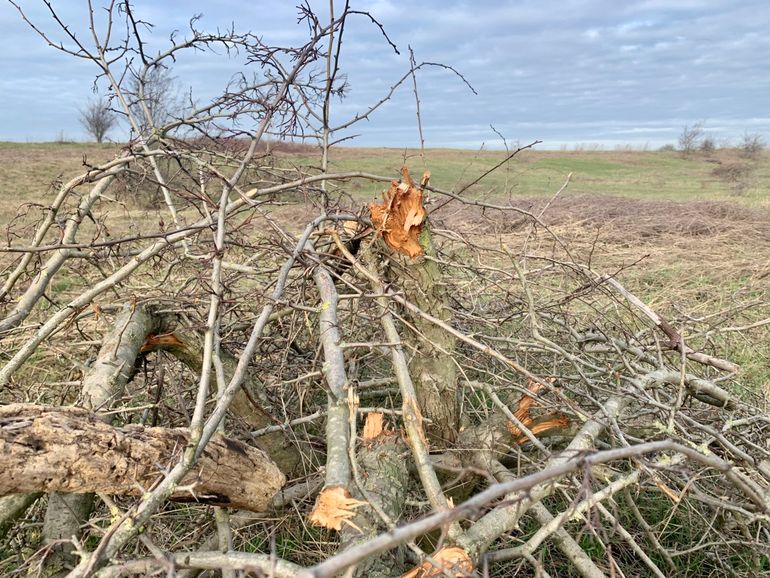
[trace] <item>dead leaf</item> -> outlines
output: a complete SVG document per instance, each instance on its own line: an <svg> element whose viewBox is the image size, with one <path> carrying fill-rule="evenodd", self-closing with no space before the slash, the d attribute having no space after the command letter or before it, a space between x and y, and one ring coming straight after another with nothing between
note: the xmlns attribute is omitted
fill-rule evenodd
<svg viewBox="0 0 770 578"><path fill-rule="evenodd" d="M346 524L361 531L351 520L355 515L355 509L366 504L366 502L352 498L349 492L343 487L333 487L325 488L319 495L313 510L309 518L312 524L330 529L341 530L343 524Z"/></svg>
<svg viewBox="0 0 770 578"><path fill-rule="evenodd" d="M469 556L462 548L456 547L446 547L431 555L432 561L426 561L421 566L417 567L402 575L402 578L421 578L444 575L443 573L446 572L459 578L464 577L472 573L474 569L474 565Z"/></svg>

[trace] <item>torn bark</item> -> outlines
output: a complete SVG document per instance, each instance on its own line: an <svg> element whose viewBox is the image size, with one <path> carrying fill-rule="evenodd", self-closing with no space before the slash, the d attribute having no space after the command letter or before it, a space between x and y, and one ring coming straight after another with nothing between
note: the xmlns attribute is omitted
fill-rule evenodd
<svg viewBox="0 0 770 578"><path fill-rule="evenodd" d="M553 413L536 419L531 416L530 409L537 404L536 400L530 395L525 394L519 401L517 410L513 414L517 422L511 421L506 422L506 427L510 433L514 436L514 443L521 445L530 439L521 428L524 427L533 435L551 433L555 430L559 430L569 427L570 423L568 417L559 413ZM542 389L542 384L533 381L529 381L528 390L534 394Z"/></svg>
<svg viewBox="0 0 770 578"><path fill-rule="evenodd" d="M457 444L448 454L456 457L463 466L474 468L479 468L484 471L489 471L492 464L497 464L496 458L507 453L514 445L521 445L529 441L540 443L537 435L551 434L569 426L566 416L559 414L552 414L536 419L530 415L530 410L537 403L532 395L523 394L519 399L513 412L505 406L501 406L504 411L497 411L477 425L464 429L459 436ZM527 390L534 395L542 388L541 384L531 380ZM548 456L547 450L541 443L538 447ZM487 390L490 395L497 397L493 390Z"/></svg>
<svg viewBox="0 0 770 578"><path fill-rule="evenodd" d="M401 526L317 564L307 570L308 575L317 578L331 577L371 556L376 555L422 535L434 529L471 516L476 516L480 508L506 495L505 504L511 504L507 496L519 496L551 484L557 479L581 469L618 460L622 460L649 454L670 451L684 454L688 458L717 469L724 473L738 488L741 481L731 472L730 464L718 457L701 453L696 450L669 440L665 440L581 455L578 459L559 459L547 468L528 475L518 477L512 481L494 485L451 509L433 513L421 519ZM599 434L595 424L581 430L580 439L593 438ZM770 507L764 505L762 511L770 511ZM499 507L491 513L500 511ZM476 527L471 526L469 533ZM755 497L750 496L755 503Z"/></svg>
<svg viewBox="0 0 770 578"><path fill-rule="evenodd" d="M165 467L177 462L188 442L189 432L183 429L149 428L134 425L114 428L100 421L96 415L80 408L61 408L23 404L13 404L0 408L0 462L4 475L0 482L0 495L34 491L95 492L117 495L141 495L163 477ZM285 477L262 451L216 434L207 446L200 460L176 489L171 498L176 501L207 503L261 512L269 506L273 496L285 482Z"/></svg>

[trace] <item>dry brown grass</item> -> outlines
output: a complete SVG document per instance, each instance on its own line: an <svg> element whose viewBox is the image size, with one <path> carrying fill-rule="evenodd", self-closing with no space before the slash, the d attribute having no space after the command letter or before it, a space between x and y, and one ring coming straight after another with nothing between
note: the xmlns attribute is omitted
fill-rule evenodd
<svg viewBox="0 0 770 578"><path fill-rule="evenodd" d="M616 272L627 286L666 314L676 317L682 311L691 316L710 315L747 300L761 300L770 270L770 207L762 198L735 197L726 180L733 177L733 166L749 166L737 151L717 151L714 156L684 160L675 153L578 151L558 152L524 151L510 166L503 169L501 182L509 184L509 194L503 195L500 189L485 189L484 196L539 214L569 170L578 171L568 189L551 204L541 219L569 248L576 260L590 263L597 271ZM0 224L11 224L18 237L7 239L15 244L24 244L32 230L22 225L41 219L47 199L52 198L52 183L70 178L89 165L112 158L120 149L116 145L56 144L18 145L0 142L0 183L6 193L0 201ZM451 228L488 242L498 233L513 248L531 234L529 220L516 214L470 207L453 201L430 216L438 228ZM348 148L333 152L334 169L367 170L395 177L405 157L415 171L422 169L422 162L411 150ZM476 152L433 149L426 155L435 180L454 182L472 179L483 167L500 157L500 152ZM104 221L112 237L156 229L166 213L162 206L149 209L128 193L120 195ZM274 208L271 214L291 230L297 230L317 214L317 208L298 203ZM693 198L682 192L693 172L726 186L722 195ZM366 198L355 193L348 206L356 211L384 188L383 183L365 184ZM739 345L757 368L756 377L760 383L769 372L760 368L767 360L762 351L753 353L747 342ZM314 162L308 155L310 146L277 147L295 163ZM580 193L595 182L597 191L606 193L615 178L621 181L629 195ZM541 249L554 241L544 230L536 229L529 243ZM757 183L765 182L765 163L755 162L750 169ZM662 189L653 197L643 188L634 188L634 178L646 186L656 181ZM542 185L542 171L560 175L549 185ZM759 329L749 334L747 340L770 338ZM682 166L691 172L672 182ZM83 227L84 239L94 231L88 222ZM15 255L0 255L0 263L8 263Z"/></svg>

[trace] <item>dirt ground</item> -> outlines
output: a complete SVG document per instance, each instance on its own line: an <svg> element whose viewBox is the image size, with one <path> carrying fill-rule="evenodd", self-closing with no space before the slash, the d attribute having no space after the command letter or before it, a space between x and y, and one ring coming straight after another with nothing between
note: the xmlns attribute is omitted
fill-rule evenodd
<svg viewBox="0 0 770 578"><path fill-rule="evenodd" d="M567 242L583 257L588 250L602 263L615 266L642 260L644 269L675 265L685 270L715 267L735 278L749 276L760 278L770 275L770 210L763 207L750 207L724 201L691 201L683 202L633 199L621 197L580 195L557 198L547 207L548 199L514 199L511 205L535 215L554 233ZM443 207L432 216L436 226L449 228L468 234L499 234L516 236L530 233L531 220L524 215L463 205L455 201ZM548 233L537 226L536 231L541 238Z"/></svg>
<svg viewBox="0 0 770 578"><path fill-rule="evenodd" d="M646 238L672 234L688 236L711 236L727 232L756 233L759 239L770 244L770 210L758 207L749 207L725 201L688 201L684 202L634 199L623 197L579 195L558 198L548 206L549 199L539 198L513 198L510 205L536 215L542 214L541 220L549 226L581 224L591 229L601 228L618 229L628 236ZM434 220L440 220L454 228L471 229L476 227L493 229L508 226L513 230L526 225L529 220L524 217L507 218L504 212L462 205L458 201L454 201L433 214Z"/></svg>

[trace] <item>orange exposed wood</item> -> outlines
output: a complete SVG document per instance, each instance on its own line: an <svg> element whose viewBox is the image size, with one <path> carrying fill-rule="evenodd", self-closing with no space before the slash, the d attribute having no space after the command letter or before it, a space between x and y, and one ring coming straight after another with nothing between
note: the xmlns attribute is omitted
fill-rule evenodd
<svg viewBox="0 0 770 578"><path fill-rule="evenodd" d="M344 523L356 528L358 527L350 520L355 516L355 510L359 507L366 504L366 502L354 499L346 489L342 487L326 487L319 495L314 508L309 518L314 525L336 530L340 531Z"/></svg>
<svg viewBox="0 0 770 578"><path fill-rule="evenodd" d="M560 413L554 413L535 420L530 414L530 409L537 404L536 400L530 395L525 394L521 399L515 412L514 416L534 435L542 434L555 429L562 429L569 426L569 419L564 415ZM529 439L520 429L517 425L510 421L506 423L507 430L514 436L515 443L519 445L526 443ZM535 395L543 386L539 383L530 380L528 387L528 391Z"/></svg>
<svg viewBox="0 0 770 578"><path fill-rule="evenodd" d="M473 574L474 566L469 556L462 548L456 547L446 547L431 555L431 561L427 561L417 567L402 575L402 578L423 578L435 576L449 576L464 577Z"/></svg>
<svg viewBox="0 0 770 578"><path fill-rule="evenodd" d="M148 336L145 342L142 346L140 350L141 353L146 353L159 348L178 347L183 347L184 343L177 338L173 333L165 333L167 334L153 335Z"/></svg>
<svg viewBox="0 0 770 578"><path fill-rule="evenodd" d="M415 257L423 253L423 249L419 242L419 238L427 214L423 206L423 194L422 189L416 186L410 177L407 167L403 166L401 170L402 177L400 181L392 181L390 188L383 192L384 204L371 203L369 207L371 214L371 219L377 230L382 232L386 244L394 250L411 257ZM422 187L427 184L430 174L426 171L422 181Z"/></svg>
<svg viewBox="0 0 770 578"><path fill-rule="evenodd" d="M362 435L363 439L368 441L373 440L381 435L384 431L384 414L378 412L374 412L367 415Z"/></svg>
<svg viewBox="0 0 770 578"><path fill-rule="evenodd" d="M562 414L551 414L538 420L532 421L528 424L524 424L530 431L535 436L550 432L554 430L563 429L569 426L569 421L568 417ZM529 438L521 432L515 440L516 444L520 445L527 442Z"/></svg>

